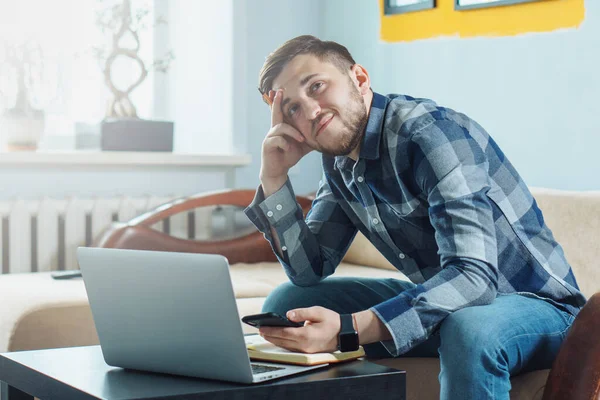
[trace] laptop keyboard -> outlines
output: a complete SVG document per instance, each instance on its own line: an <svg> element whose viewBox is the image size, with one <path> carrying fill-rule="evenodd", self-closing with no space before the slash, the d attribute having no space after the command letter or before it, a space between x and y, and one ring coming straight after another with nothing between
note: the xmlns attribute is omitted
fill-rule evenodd
<svg viewBox="0 0 600 400"><path fill-rule="evenodd" d="M258 374L267 372L271 372L284 369L285 368L280 367L276 367L259 364L255 364L251 363L252 370L253 374Z"/></svg>

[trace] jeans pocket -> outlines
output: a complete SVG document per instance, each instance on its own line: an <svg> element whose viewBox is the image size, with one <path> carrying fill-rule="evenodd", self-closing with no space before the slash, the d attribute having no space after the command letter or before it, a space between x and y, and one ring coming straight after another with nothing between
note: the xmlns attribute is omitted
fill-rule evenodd
<svg viewBox="0 0 600 400"><path fill-rule="evenodd" d="M561 314L566 323L566 327L561 333L562 338L564 339L568 333L576 317L569 313L561 311Z"/></svg>
<svg viewBox="0 0 600 400"><path fill-rule="evenodd" d="M544 301L553 305L565 320L565 322L569 322L569 326L574 319L574 316L570 313L567 307L559 302L548 297L541 296L537 294L531 292L527 292L519 291L520 292L515 292L516 294L527 297L537 299ZM569 321L567 321L567 317L571 317Z"/></svg>

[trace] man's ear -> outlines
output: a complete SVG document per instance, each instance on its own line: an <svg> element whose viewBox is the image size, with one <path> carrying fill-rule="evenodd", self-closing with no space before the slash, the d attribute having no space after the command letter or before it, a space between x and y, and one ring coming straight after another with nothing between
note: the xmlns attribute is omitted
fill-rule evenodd
<svg viewBox="0 0 600 400"><path fill-rule="evenodd" d="M354 82L361 95L364 95L370 91L370 79L367 70L362 65L358 64L354 64L351 68L351 72L350 73L352 81Z"/></svg>

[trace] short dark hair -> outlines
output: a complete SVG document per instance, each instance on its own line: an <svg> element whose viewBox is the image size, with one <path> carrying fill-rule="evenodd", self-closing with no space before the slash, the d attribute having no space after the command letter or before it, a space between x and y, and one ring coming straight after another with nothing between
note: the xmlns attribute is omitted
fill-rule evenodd
<svg viewBox="0 0 600 400"><path fill-rule="evenodd" d="M273 82L287 64L295 57L299 55L306 54L314 55L322 61L329 61L343 72L347 71L356 63L346 47L335 42L331 41L323 41L314 36L308 35L302 35L287 41L267 57L264 64L259 73L259 90L263 95L267 94L272 88Z"/></svg>

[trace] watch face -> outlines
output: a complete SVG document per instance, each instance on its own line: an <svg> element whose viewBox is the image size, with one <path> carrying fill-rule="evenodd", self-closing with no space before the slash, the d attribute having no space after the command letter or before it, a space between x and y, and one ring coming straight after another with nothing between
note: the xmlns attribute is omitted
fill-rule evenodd
<svg viewBox="0 0 600 400"><path fill-rule="evenodd" d="M353 351L358 349L359 347L358 333L355 329L353 325L353 320L351 314L340 314L340 324L341 326L339 336L339 350L342 352Z"/></svg>
<svg viewBox="0 0 600 400"><path fill-rule="evenodd" d="M342 352L353 351L359 349L358 336L356 332L346 333L340 334L339 339L340 343L339 350Z"/></svg>

